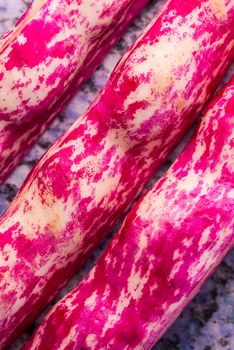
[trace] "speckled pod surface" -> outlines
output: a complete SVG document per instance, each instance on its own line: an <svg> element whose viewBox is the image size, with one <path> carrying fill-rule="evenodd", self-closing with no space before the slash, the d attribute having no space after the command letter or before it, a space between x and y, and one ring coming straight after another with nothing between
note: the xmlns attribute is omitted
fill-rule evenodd
<svg viewBox="0 0 234 350"><path fill-rule="evenodd" d="M199 290L203 282L215 268L234 243L234 220L233 216L234 202L234 159L233 155L234 139L234 76L232 81L214 101L205 115L197 132L175 163L166 174L133 208L127 216L120 231L108 246L94 268L78 287L71 292L53 308L24 350L75 349L88 349L92 350L111 349L115 350L150 349Z"/></svg>
<svg viewBox="0 0 234 350"><path fill-rule="evenodd" d="M34 0L26 13L14 28L0 40L0 183L5 179L38 139L39 137L74 94L83 82L88 79L91 74L107 53L120 37L148 0L61 0Z"/></svg>
<svg viewBox="0 0 234 350"><path fill-rule="evenodd" d="M219 82L231 60L233 51L234 10L231 1L221 2L222 6L217 7L217 1L194 1L190 4L170 0L141 36L128 51L116 68L107 84L81 119L72 126L50 149L32 171L15 199L0 221L0 269L2 277L0 283L0 341L1 347L33 321L44 306L49 302L107 234L114 224L129 207L153 173L165 159L197 116Z"/></svg>

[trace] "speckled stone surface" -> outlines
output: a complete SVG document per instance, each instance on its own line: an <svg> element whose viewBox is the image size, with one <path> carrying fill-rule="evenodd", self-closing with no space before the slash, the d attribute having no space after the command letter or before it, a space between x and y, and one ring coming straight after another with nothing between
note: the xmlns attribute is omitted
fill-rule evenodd
<svg viewBox="0 0 234 350"><path fill-rule="evenodd" d="M227 350L234 350L234 251L232 251L213 275L204 286L199 294L190 304L159 343L155 346L154 350ZM15 171L0 188L0 214L6 209L14 197L29 171L45 151L84 111L108 78L113 68L123 53L135 39L164 2L153 0L120 41L87 83L83 87L66 109L59 116ZM33 330L40 322L49 308L76 285L90 269L106 245L107 239L94 254L84 267L68 284L54 301L31 327L8 350L19 350ZM31 1L27 0L0 0L0 35L8 30L17 20L27 7ZM187 136L173 153L165 164L149 183L148 187L152 185L165 171L172 163L185 144L191 134L191 130ZM233 66L226 79L234 72ZM109 240L114 233L110 232ZM118 229L120 222L114 231Z"/></svg>

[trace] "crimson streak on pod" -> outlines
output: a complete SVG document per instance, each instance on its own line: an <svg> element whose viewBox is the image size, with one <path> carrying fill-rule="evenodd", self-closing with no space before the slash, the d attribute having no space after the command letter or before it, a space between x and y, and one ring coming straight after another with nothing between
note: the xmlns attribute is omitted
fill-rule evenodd
<svg viewBox="0 0 234 350"><path fill-rule="evenodd" d="M0 344L4 344L21 330L38 315L39 311L48 303L96 247L134 200L155 170L165 159L191 125L214 90L231 60L234 41L233 35L234 25L234 10L232 1L219 2L221 6L217 8L217 1L205 1L180 2L171 0L166 2L160 13L125 55L114 71L108 83L84 115L50 149L31 172L18 195L0 221L0 267L1 271L0 290Z"/></svg>
<svg viewBox="0 0 234 350"><path fill-rule="evenodd" d="M93 269L81 284L58 303L51 311L24 350L90 349L97 350L109 348L115 350L150 349L199 290L203 282L215 268L234 243L234 220L233 216L234 204L234 159L233 155L234 139L234 77L232 82L226 87L222 94L215 99L206 113L196 134L175 163L158 183L136 204L128 215L120 231L109 245Z"/></svg>
<svg viewBox="0 0 234 350"><path fill-rule="evenodd" d="M12 30L0 40L0 182L5 179L28 151L59 112L74 94L83 82L88 78L110 49L120 37L148 0L64 0L34 0L27 12Z"/></svg>

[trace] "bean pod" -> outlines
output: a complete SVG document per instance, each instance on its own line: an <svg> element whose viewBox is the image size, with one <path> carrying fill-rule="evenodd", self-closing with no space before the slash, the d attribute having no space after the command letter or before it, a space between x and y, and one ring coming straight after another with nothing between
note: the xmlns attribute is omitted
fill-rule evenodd
<svg viewBox="0 0 234 350"><path fill-rule="evenodd" d="M1 274L0 287L0 341L1 347L34 320L43 307L48 303L89 256L135 199L154 172L159 167L193 122L221 79L232 58L234 39L234 10L231 0L227 1L217 13L216 1L208 0L178 3L178 0L169 0L158 15L125 55L114 71L107 84L87 111L48 151L31 172L17 196L0 221L0 270Z"/></svg>

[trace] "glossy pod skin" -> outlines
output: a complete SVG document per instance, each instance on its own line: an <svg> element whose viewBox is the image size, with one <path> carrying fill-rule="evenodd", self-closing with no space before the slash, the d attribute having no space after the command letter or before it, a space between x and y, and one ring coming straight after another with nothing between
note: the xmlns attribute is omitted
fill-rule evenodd
<svg viewBox="0 0 234 350"><path fill-rule="evenodd" d="M116 68L107 84L87 111L50 149L31 172L16 198L0 220L0 267L1 271L0 290L0 343L4 344L34 319L42 308L48 303L97 246L132 203L154 172L165 159L191 125L214 90L231 60L233 47L234 9L231 1L227 1L220 15L212 1L192 1L193 5L184 3L178 6L178 0L169 0L159 14L125 55Z"/></svg>
<svg viewBox="0 0 234 350"><path fill-rule="evenodd" d="M233 155L234 139L234 77L233 80L215 100L207 111L197 132L174 164L165 175L133 208L128 215L120 231L108 246L95 266L79 286L62 299L51 311L24 350L88 349L92 350L111 349L115 350L150 349L199 290L202 284L233 245L234 241L234 220L233 216L234 204L234 159Z"/></svg>
<svg viewBox="0 0 234 350"><path fill-rule="evenodd" d="M38 139L39 137L65 105L73 96L82 83L87 80L93 71L102 60L109 50L117 41L148 0L39 0L34 0L26 13L14 28L0 40L0 183L6 178Z"/></svg>

